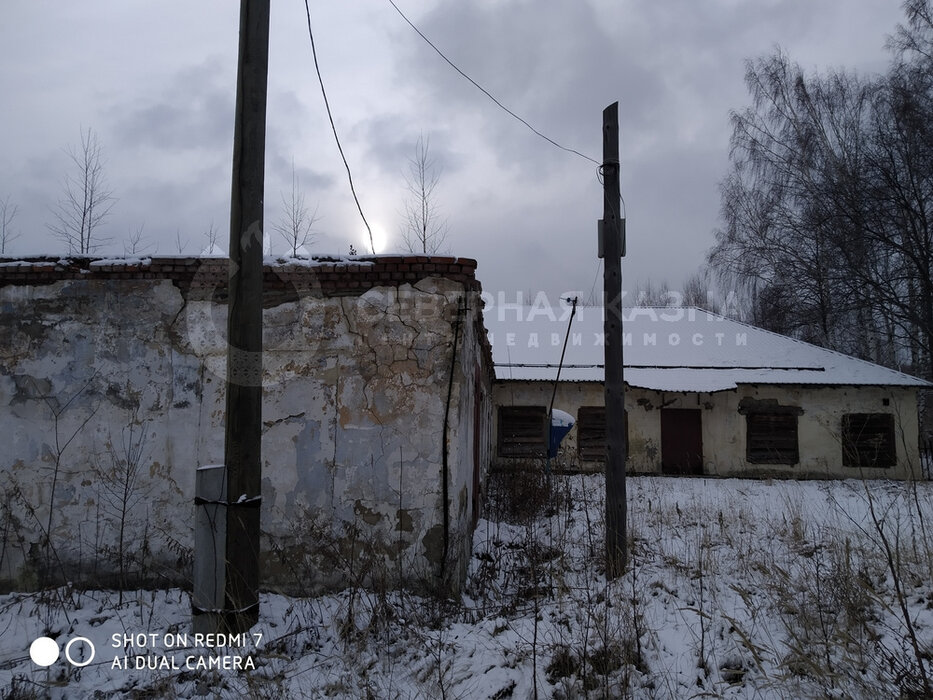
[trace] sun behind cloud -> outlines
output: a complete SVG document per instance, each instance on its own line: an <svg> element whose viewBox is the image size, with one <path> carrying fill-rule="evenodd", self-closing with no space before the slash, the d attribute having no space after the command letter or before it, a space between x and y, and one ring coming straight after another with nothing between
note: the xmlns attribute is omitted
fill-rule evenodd
<svg viewBox="0 0 933 700"><path fill-rule="evenodd" d="M357 249L362 253L370 253L381 254L390 248L391 239L385 227L378 223L370 225L372 233L372 246L371 248L369 232L364 229L360 235L360 247Z"/></svg>

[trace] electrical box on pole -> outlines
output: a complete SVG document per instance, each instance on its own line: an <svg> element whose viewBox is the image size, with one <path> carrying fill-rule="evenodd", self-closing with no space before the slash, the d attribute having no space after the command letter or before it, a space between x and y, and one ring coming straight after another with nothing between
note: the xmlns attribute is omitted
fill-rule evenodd
<svg viewBox="0 0 933 700"><path fill-rule="evenodd" d="M605 259L605 224L603 218L598 221L598 259ZM624 217L620 219L618 232L619 242L620 256L625 258L626 252L626 220Z"/></svg>
<svg viewBox="0 0 933 700"><path fill-rule="evenodd" d="M606 554L607 578L617 578L624 572L627 556L626 531L626 498L625 465L627 453L624 402L624 382L622 336L622 280L621 259L624 253L624 221L621 214L618 107L617 101L603 111L603 162L601 168L604 187L604 210L600 228L604 262L604 311L605 367L604 388L606 431Z"/></svg>

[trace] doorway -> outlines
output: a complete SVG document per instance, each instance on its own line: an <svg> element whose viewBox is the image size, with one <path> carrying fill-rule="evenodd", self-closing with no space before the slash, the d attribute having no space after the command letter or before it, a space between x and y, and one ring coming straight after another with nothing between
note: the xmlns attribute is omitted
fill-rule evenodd
<svg viewBox="0 0 933 700"><path fill-rule="evenodd" d="M662 473L674 475L703 475L702 424L700 409L661 409L661 443Z"/></svg>

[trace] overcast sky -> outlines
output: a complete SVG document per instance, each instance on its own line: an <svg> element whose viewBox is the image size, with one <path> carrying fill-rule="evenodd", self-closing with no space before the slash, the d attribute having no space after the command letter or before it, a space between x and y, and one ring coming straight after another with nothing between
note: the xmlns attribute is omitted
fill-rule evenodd
<svg viewBox="0 0 933 700"><path fill-rule="evenodd" d="M718 184L728 168L729 111L747 105L743 61L781 47L808 70L842 67L878 73L889 63L884 40L903 18L899 0L396 0L399 6L459 67L548 137L600 160L601 112L610 102L620 101L622 188L627 210L628 254L624 262L625 285L648 278L678 286L700 264L718 223ZM107 179L117 201L101 232L114 240L103 252L122 254L125 238L142 225L149 253L178 254L177 235L187 255L202 252L211 223L227 239L239 4L234 0L4 0L0 37L0 196L18 205L12 254L68 252L47 230L69 163L66 148L80 143L81 128L94 128L103 149ZM311 0L312 19L323 78L362 205L383 253L399 249L408 160L423 133L442 173L435 200L449 221L447 252L479 260L478 275L487 292L591 291L597 272L595 223L601 215L602 195L595 164L553 147L511 118L450 68L413 32L386 0ZM320 215L312 253L368 252L368 244L325 113L313 65L302 0L273 0L267 128L266 221L279 217L293 159L309 204ZM274 252L285 251L284 241L273 239Z"/></svg>

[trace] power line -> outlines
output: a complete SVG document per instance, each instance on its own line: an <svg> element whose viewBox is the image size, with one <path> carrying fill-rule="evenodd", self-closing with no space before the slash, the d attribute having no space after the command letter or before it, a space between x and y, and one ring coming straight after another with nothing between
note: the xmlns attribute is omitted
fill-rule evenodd
<svg viewBox="0 0 933 700"><path fill-rule="evenodd" d="M600 185L604 185L603 170L604 164L600 164L597 170L597 179ZM625 216L625 200L620 191L620 201L622 206L622 210L621 217L624 218ZM621 184L622 170L621 163L614 163L619 167L620 179L620 188L621 190Z"/></svg>
<svg viewBox="0 0 933 700"><path fill-rule="evenodd" d="M317 57L311 22L310 10L308 0L305 0L308 30L313 58L315 67L330 124L334 135L337 147L346 169L352 195L369 236L372 253L375 254L375 250L372 231L364 214L354 186L351 171L340 142L325 89Z"/></svg>
<svg viewBox="0 0 933 700"><path fill-rule="evenodd" d="M393 0L388 0L395 10L410 27L450 66L484 94L500 108L517 120L541 138L560 149L572 153L597 165L601 165L600 162L572 148L567 147L555 141L539 131L527 121L505 106L488 91L457 66L403 13Z"/></svg>

